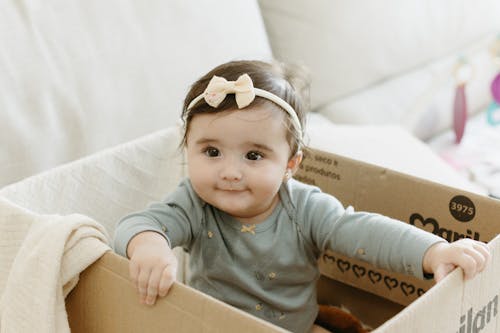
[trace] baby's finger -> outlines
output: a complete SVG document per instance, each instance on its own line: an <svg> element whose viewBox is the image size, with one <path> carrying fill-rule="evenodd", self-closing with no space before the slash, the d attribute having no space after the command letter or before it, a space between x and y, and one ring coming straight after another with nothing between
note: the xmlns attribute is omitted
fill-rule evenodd
<svg viewBox="0 0 500 333"><path fill-rule="evenodd" d="M439 282L440 281L451 272L456 268L456 266L452 264L440 264L434 273L434 278L436 282Z"/></svg>
<svg viewBox="0 0 500 333"><path fill-rule="evenodd" d="M485 259L484 265L481 270L482 271L490 261L491 259L491 254L489 248L486 244L481 242L478 242L473 245L474 249L481 253Z"/></svg>
<svg viewBox="0 0 500 333"><path fill-rule="evenodd" d="M138 290L141 304L144 304L146 300L148 286L150 274L151 274L151 270L147 269L143 269L139 272L138 281Z"/></svg>
<svg viewBox="0 0 500 333"><path fill-rule="evenodd" d="M147 289L147 295L145 301L147 305L152 305L155 303L157 295L158 295L158 289L162 273L162 269L156 269L151 272Z"/></svg>
<svg viewBox="0 0 500 333"><path fill-rule="evenodd" d="M134 285L135 288L138 289L138 279L140 268L139 270L139 265L134 261L130 261L129 266L129 275L131 280Z"/></svg>
<svg viewBox="0 0 500 333"><path fill-rule="evenodd" d="M159 295L163 297L167 294L172 285L176 279L177 271L175 265L170 264L163 270L160 282L159 289Z"/></svg>
<svg viewBox="0 0 500 333"><path fill-rule="evenodd" d="M470 248L472 249L465 249L464 252L474 260L476 273L481 272L484 268L486 264L487 258L486 260L485 255L475 248Z"/></svg>
<svg viewBox="0 0 500 333"><path fill-rule="evenodd" d="M464 251L464 253L459 259L457 263L463 270L464 274L464 278L467 280L471 279L476 275L477 271L477 264L475 259L469 254Z"/></svg>

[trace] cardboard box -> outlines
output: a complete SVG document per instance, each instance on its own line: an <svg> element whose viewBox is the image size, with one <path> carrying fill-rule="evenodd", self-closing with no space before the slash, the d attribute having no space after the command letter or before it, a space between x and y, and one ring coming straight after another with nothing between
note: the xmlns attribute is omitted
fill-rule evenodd
<svg viewBox="0 0 500 333"><path fill-rule="evenodd" d="M500 237L496 237L500 228L500 201L465 192L336 155L310 149L296 178L319 186L326 192L333 194L346 205L351 205L356 209L376 212L402 220L451 240L463 237L469 237L489 242L493 257L491 266L471 281L463 281L461 270L456 270L434 288L431 283L378 269L363 262L344 257L336 253L325 253L319 261L323 276L318 283L318 299L320 303L343 304L367 324L378 328L373 331L378 333L415 332L500 332L498 306L500 291ZM281 329L183 285L176 283L167 297L160 299L154 307L141 306L128 276L128 261L112 253L108 253L82 273L80 281L66 301L72 332L285 332Z"/></svg>

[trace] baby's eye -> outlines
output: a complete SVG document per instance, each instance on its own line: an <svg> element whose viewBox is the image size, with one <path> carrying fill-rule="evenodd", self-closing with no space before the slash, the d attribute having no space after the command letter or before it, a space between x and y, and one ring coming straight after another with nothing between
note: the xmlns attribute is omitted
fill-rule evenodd
<svg viewBox="0 0 500 333"><path fill-rule="evenodd" d="M246 159L254 161L259 160L263 158L263 154L257 151L251 151L247 153L245 157L246 157Z"/></svg>
<svg viewBox="0 0 500 333"><path fill-rule="evenodd" d="M213 147L209 147L204 150L205 155L209 157L216 157L220 156L220 151L216 148Z"/></svg>

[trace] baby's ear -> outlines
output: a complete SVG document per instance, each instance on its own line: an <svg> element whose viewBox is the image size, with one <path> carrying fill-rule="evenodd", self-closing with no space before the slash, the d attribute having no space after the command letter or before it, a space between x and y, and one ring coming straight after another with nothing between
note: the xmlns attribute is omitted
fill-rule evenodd
<svg viewBox="0 0 500 333"><path fill-rule="evenodd" d="M299 150L288 162L287 167L287 169L291 171L291 175L295 174L299 167L303 157L303 155L302 151Z"/></svg>

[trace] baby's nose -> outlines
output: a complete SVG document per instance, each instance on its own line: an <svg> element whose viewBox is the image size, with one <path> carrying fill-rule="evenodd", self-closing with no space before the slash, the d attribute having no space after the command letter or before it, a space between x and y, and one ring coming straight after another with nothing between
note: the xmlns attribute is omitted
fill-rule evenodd
<svg viewBox="0 0 500 333"><path fill-rule="evenodd" d="M238 181L242 178L242 174L241 169L238 162L234 161L227 161L229 162L225 163L222 169L220 174L221 178L227 181Z"/></svg>

